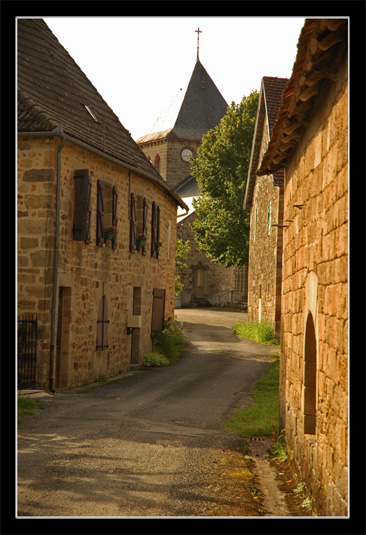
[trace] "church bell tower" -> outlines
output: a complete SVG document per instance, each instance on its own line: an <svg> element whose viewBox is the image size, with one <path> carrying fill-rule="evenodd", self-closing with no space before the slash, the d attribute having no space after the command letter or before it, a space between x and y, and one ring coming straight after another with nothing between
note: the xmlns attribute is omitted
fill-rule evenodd
<svg viewBox="0 0 366 535"><path fill-rule="evenodd" d="M197 56L195 65L186 91L183 100L178 96L168 110L160 115L151 132L139 138L137 143L166 182L175 190L184 184L190 177L190 165L189 160L190 156L196 157L198 148L201 143L203 135L211 129L215 128L227 111L227 103L219 91L199 59L199 36L202 32L198 27L197 31Z"/></svg>

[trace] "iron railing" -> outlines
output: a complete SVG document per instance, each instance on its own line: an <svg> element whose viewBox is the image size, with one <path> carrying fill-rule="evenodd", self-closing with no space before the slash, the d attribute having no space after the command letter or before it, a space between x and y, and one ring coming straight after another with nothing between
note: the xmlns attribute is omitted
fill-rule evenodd
<svg viewBox="0 0 366 535"><path fill-rule="evenodd" d="M18 317L17 345L18 349L18 388L34 388L36 385L36 374L37 352L37 315L29 314L24 314Z"/></svg>

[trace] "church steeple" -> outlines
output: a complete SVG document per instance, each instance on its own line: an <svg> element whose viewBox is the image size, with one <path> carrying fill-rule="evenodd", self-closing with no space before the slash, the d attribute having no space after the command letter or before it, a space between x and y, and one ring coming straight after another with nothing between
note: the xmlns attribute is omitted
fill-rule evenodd
<svg viewBox="0 0 366 535"><path fill-rule="evenodd" d="M190 80L184 98L174 125L167 137L172 137L196 140L201 140L203 135L216 126L227 112L227 103L219 91L199 59L196 63Z"/></svg>
<svg viewBox="0 0 366 535"><path fill-rule="evenodd" d="M194 32L197 32L197 59L186 91L184 97L180 90L174 100L159 116L151 131L137 140L138 144L147 143L155 139L180 139L201 142L203 135L217 126L223 116L226 114L228 105L199 59L199 34L203 32L199 28Z"/></svg>

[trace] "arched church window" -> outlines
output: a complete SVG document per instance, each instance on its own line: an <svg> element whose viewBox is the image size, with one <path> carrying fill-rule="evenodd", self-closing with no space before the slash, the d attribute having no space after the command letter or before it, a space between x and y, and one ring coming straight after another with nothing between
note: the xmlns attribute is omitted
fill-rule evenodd
<svg viewBox="0 0 366 535"><path fill-rule="evenodd" d="M158 170L156 171L160 172L160 156L158 153L155 157L154 162L154 167Z"/></svg>

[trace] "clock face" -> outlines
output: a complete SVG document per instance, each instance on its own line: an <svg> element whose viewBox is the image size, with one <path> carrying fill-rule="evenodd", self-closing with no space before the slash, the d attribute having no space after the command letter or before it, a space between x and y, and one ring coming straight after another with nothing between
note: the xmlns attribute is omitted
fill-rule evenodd
<svg viewBox="0 0 366 535"><path fill-rule="evenodd" d="M181 153L181 157L185 162L189 162L190 155L191 156L193 156L193 151L191 149L187 148L184 148Z"/></svg>

